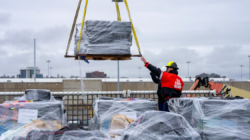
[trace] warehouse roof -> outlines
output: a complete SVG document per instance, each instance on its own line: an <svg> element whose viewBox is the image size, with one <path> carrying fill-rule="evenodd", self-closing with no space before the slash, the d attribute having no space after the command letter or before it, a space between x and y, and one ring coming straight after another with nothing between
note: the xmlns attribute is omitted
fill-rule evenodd
<svg viewBox="0 0 250 140"><path fill-rule="evenodd" d="M37 77L36 82L43 82L54 83L63 82L63 80L80 80L80 78L63 78L65 79L59 78L38 78ZM14 82L12 83L21 82L27 83L31 82L34 82L34 79L28 78L0 78L0 82ZM120 78L120 82L139 82L137 81L144 82L152 82L152 79L150 78ZM83 78L83 80L102 80L102 82L117 82L117 78ZM224 78L210 78L210 81L230 81L230 79L228 78L222 79ZM190 79L188 78L183 78L181 79L185 82L190 82ZM191 78L191 82L195 81L195 78Z"/></svg>

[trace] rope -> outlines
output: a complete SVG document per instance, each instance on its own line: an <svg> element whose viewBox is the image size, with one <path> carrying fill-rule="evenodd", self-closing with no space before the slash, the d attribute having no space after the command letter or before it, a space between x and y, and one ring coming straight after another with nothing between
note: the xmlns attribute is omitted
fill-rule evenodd
<svg viewBox="0 0 250 140"><path fill-rule="evenodd" d="M84 92L84 85L82 73L81 64L81 59L79 58L78 57L79 61L79 66L80 76L80 80L81 86L82 96L83 100L87 100L86 95Z"/></svg>
<svg viewBox="0 0 250 140"><path fill-rule="evenodd" d="M119 7L118 0L115 0L116 8L118 21L121 21L121 19Z"/></svg>
<svg viewBox="0 0 250 140"><path fill-rule="evenodd" d="M84 11L82 22L81 27L79 39L78 44L77 52L79 52L80 48L80 46L82 34L83 27L85 19L87 9L88 1L89 0L86 0Z"/></svg>
<svg viewBox="0 0 250 140"><path fill-rule="evenodd" d="M135 40L138 48L139 53L141 56L141 52L139 43L136 33L132 20L129 8L127 1L128 0L124 0L125 5L128 12L128 14L130 21L132 25L132 29Z"/></svg>
<svg viewBox="0 0 250 140"><path fill-rule="evenodd" d="M79 1L76 12L73 23L70 34L67 47L66 52L66 56L68 53L68 49L69 49L73 34L76 23L78 16L81 4L82 0L79 0Z"/></svg>

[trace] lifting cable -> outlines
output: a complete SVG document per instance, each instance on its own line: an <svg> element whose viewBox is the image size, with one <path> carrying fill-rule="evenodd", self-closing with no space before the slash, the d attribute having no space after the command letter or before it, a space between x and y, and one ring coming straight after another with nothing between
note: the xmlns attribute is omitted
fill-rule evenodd
<svg viewBox="0 0 250 140"><path fill-rule="evenodd" d="M137 45L139 54L141 55L141 52L139 42L137 36L132 20L129 8L127 1L128 0L124 0L125 5L128 13L128 16L132 25L132 31ZM79 52L80 48L81 39L83 27L85 19L87 9L88 1L89 0L86 0L84 11L82 22L81 27L79 39L78 43L77 52ZM119 9L118 0L115 0L117 13L118 19L118 21L121 21L120 11Z"/></svg>
<svg viewBox="0 0 250 140"><path fill-rule="evenodd" d="M82 32L84 23L86 14L88 2L88 0L86 0L84 11L82 22L81 27L79 38L77 52L79 52L80 48L81 39L82 35ZM79 59L80 73L81 88L82 92L82 96L83 100L87 100L86 96L84 94L84 84L82 76L81 65L81 60L82 59L78 58Z"/></svg>
<svg viewBox="0 0 250 140"><path fill-rule="evenodd" d="M77 51L78 53L80 49L80 46L82 34L83 27L85 19L87 9L88 1L89 0L86 0L84 11L82 22L81 27L79 38Z"/></svg>
<svg viewBox="0 0 250 140"><path fill-rule="evenodd" d="M76 12L73 23L71 30L70 35L68 42L67 48L66 51L66 56L68 53L68 49L69 49L73 34L76 23L78 16L81 4L82 0L79 0L79 1Z"/></svg>
<svg viewBox="0 0 250 140"><path fill-rule="evenodd" d="M140 56L141 54L141 52L139 43L136 33L132 20L129 8L127 1L128 0L124 0L125 5L127 10L130 21L132 25L132 29L134 36L138 49Z"/></svg>
<svg viewBox="0 0 250 140"><path fill-rule="evenodd" d="M115 0L116 8L118 21L121 21L120 11L118 1L119 0Z"/></svg>

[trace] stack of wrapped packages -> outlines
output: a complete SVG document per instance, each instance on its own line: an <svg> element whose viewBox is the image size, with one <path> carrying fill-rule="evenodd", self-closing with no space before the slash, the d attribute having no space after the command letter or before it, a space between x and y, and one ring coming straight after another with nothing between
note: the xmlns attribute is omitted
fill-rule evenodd
<svg viewBox="0 0 250 140"><path fill-rule="evenodd" d="M215 139L226 140L245 140L250 138L250 99L233 99L211 98L178 98L180 99L174 98L169 100L169 108L171 112L177 113L183 116L189 123L200 135L203 140L211 140Z"/></svg>
<svg viewBox="0 0 250 140"><path fill-rule="evenodd" d="M132 26L131 22L112 21L96 21L98 20L92 21L85 21L84 26L81 38L80 49L78 53L77 51L79 38L80 36L81 24L77 24L76 26L75 43L75 55L84 54L101 54L110 55L108 54L115 55L130 55L130 48L132 44Z"/></svg>
<svg viewBox="0 0 250 140"><path fill-rule="evenodd" d="M143 114L131 124L130 124L124 132L122 138L122 140L201 140L200 136L188 123L183 116L182 116L178 114L166 112L152 111L148 111Z"/></svg>
<svg viewBox="0 0 250 140"><path fill-rule="evenodd" d="M34 130L30 131L26 137L22 137L18 136L13 138L13 140L111 140L108 136L103 133L99 131L89 131L77 130L73 130L67 127L57 131L41 130Z"/></svg>
<svg viewBox="0 0 250 140"><path fill-rule="evenodd" d="M63 107L63 102L55 100L51 94L49 90L27 90L23 96L14 101L7 101L0 105L0 140L12 140L13 137L18 136L25 137L32 130L58 130L62 128L67 124L64 106Z"/></svg>
<svg viewBox="0 0 250 140"><path fill-rule="evenodd" d="M135 121L140 115L147 111L158 110L157 103L151 100L142 99L134 98L123 99L117 98L109 98L111 99L104 98L100 98L95 100L93 104L94 112L95 112L94 117L90 122L90 129L93 130L99 130L110 136L110 137L117 138L121 137L121 136L123 132L127 127L129 125Z"/></svg>

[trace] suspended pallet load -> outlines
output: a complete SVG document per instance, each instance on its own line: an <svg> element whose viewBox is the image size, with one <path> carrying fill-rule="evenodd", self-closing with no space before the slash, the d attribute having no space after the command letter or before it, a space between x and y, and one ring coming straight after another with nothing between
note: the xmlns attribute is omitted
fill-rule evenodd
<svg viewBox="0 0 250 140"><path fill-rule="evenodd" d="M71 31L67 47L65 56L66 58L71 57L75 58L75 60L80 60L78 59L85 60L129 60L133 57L142 57L139 44L135 30L130 13L128 5L127 0L112 0L112 2L115 2L117 14L118 21L111 21L89 20L85 21L86 12L87 10L88 0L86 0L83 17L81 24L76 24L77 19L81 4L82 0L79 1ZM129 15L130 22L125 22L121 21L119 6L118 2L124 2ZM132 32L135 39L136 45L137 45L139 54L137 55L132 55L130 52L130 48L132 44ZM74 55L68 55L68 52L73 35L75 29L76 29L75 40L75 46Z"/></svg>

